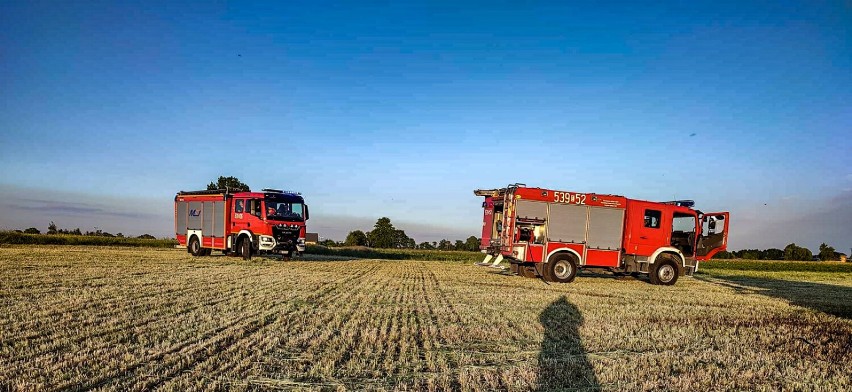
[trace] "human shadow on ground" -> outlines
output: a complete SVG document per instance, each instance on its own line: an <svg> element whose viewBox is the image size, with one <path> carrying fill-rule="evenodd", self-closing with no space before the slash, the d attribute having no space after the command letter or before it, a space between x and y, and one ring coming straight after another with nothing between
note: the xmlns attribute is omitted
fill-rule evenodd
<svg viewBox="0 0 852 392"><path fill-rule="evenodd" d="M549 391L572 390L590 391L600 389L594 370L588 360L578 330L583 321L582 317L577 307L568 301L567 296L563 296L549 305L540 315L539 319L544 329L544 335L539 356L538 391Z"/></svg>
<svg viewBox="0 0 852 392"><path fill-rule="evenodd" d="M731 288L741 294L760 294L785 300L794 305L805 307L843 318L852 319L852 287L802 281L796 281L759 277L697 274L696 278L701 280Z"/></svg>

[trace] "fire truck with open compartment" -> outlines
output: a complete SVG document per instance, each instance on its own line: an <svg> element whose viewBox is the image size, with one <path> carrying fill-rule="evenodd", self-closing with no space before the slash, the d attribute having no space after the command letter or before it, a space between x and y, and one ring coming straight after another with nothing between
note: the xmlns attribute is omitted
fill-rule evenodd
<svg viewBox="0 0 852 392"><path fill-rule="evenodd" d="M512 272L528 277L540 277L548 281L571 282L579 269L605 269L616 273L647 274L653 284L673 285L680 276L693 274L698 268L699 261L709 259L716 253L726 249L729 220L729 212L706 213L692 208L695 202L688 200L654 202L631 199L616 195L559 191L514 184L502 189L475 190L474 194L485 198L482 205L484 209L481 248L487 254L485 260L478 264L498 267L504 259L509 261Z"/></svg>
<svg viewBox="0 0 852 392"><path fill-rule="evenodd" d="M269 189L264 189L260 192L232 192L226 189L201 191L178 192L175 197L175 233L180 246L185 246L190 254L197 256L211 255L212 250L221 250L224 254L238 255L249 260L254 254L278 254L289 258L305 251L306 221L309 217L308 207L300 193Z"/></svg>

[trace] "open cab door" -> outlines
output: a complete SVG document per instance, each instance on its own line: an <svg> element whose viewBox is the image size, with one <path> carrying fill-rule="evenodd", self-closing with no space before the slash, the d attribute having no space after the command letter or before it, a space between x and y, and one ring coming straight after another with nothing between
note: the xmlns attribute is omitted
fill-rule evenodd
<svg viewBox="0 0 852 392"><path fill-rule="evenodd" d="M713 213L704 213L699 216L701 223L701 230L699 234L696 238L696 243L695 247L697 260L708 260L718 252L726 250L729 227L729 212L715 212Z"/></svg>

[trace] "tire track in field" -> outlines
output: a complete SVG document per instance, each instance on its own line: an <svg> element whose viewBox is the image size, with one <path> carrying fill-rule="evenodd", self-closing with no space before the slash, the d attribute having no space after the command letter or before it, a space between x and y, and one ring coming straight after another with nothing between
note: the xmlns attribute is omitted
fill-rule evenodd
<svg viewBox="0 0 852 392"><path fill-rule="evenodd" d="M243 317L221 328L216 329L195 342L186 342L168 350L151 356L124 371L124 375L116 379L113 375L101 378L87 387L96 388L108 386L120 390L149 390L202 362L206 359L214 356L217 351L249 338L258 330L276 320L275 314L279 312L276 308L279 304L270 301L271 304L247 317ZM370 271L365 270L354 276L345 276L334 281L321 284L316 292L309 294L306 299L319 300L339 289L344 288L343 283L360 277ZM145 374L151 374L153 370L159 369L157 376L139 383L135 377L137 370L143 370L144 365L164 359L166 363L153 365L156 366ZM245 318L260 319L260 322L245 322Z"/></svg>
<svg viewBox="0 0 852 392"><path fill-rule="evenodd" d="M168 388L185 381L201 372L205 372L206 374L219 375L219 379L211 385L216 385L216 382L221 382L224 371L229 369L227 378L240 378L244 379L248 376L247 372L248 368L257 363L259 356L267 354L277 343L275 338L283 335L273 332L289 325L285 322L290 320L290 316L302 311L304 307L294 306L289 311L276 317L276 322L265 325L250 336L240 340L248 343L244 346L236 343L203 362L198 364L178 378L170 380L157 388ZM334 293L323 299L323 304L334 304L340 299L349 297L349 293L345 290L345 285L355 282L360 284L362 278L374 271L378 267L374 267L360 275L334 287ZM220 357L228 358L234 351L250 352L250 355L243 357L234 356L235 360L231 362L221 361ZM271 337L266 339L253 339L256 336L265 333ZM332 327L325 323L320 324L326 328ZM237 362L234 366L233 362Z"/></svg>
<svg viewBox="0 0 852 392"><path fill-rule="evenodd" d="M53 373L62 373L62 368L77 368L81 370L87 370L91 372L96 372L98 368L92 368L76 367L80 363L85 363L93 358L109 358L110 354L114 355L119 353L112 353L114 346L124 344L126 337L119 341L110 341L100 342L93 347L87 347L82 349L87 355L80 355L81 351L59 353L60 357L51 359L42 357L35 359L43 362L48 361L52 366L45 368L40 368L36 371L41 372L47 376ZM274 282L270 282L266 288L268 290L274 286ZM149 330L156 334L158 330Z"/></svg>
<svg viewBox="0 0 852 392"><path fill-rule="evenodd" d="M227 357L235 351L242 352L252 351L249 349L264 341L255 337L275 325L278 321L287 320L289 316L301 310L300 306L287 302L289 310L283 313L279 311L270 312L268 322L264 323L217 352L203 361L196 361L180 371L182 375L166 380L160 378L160 383L153 385L146 385L144 389L163 388L179 383L184 379L202 371L209 370L206 374L220 374L222 368L232 364L232 362L221 361L220 357ZM346 283L359 279L371 271L367 270L352 277L344 277L334 282L327 291L316 295L316 300L325 296L330 296L329 300L345 294L340 291ZM255 353L247 357L234 356L234 361L239 360L243 363L249 362L259 354ZM313 295L309 295L304 301L310 301ZM248 345L244 347L243 343L247 341Z"/></svg>
<svg viewBox="0 0 852 392"><path fill-rule="evenodd" d="M27 323L17 323L13 320L2 326L3 330L6 330L6 325L11 324L15 325L20 329L34 329L38 330L38 322L45 320L54 320L59 317L74 315L94 309L107 308L112 307L114 313L127 307L140 306L145 306L145 303L139 303L140 300L149 299L149 298L156 299L164 295L177 295L192 291L197 291L202 292L207 289L203 287L191 286L183 288L178 287L166 291L152 292L139 289L143 294L136 296L114 295L114 293L103 293L106 294L113 294L113 297L103 301L96 298L92 298L80 307L70 309L63 309L59 306L45 305L50 307L46 314L33 315L38 319L32 320ZM234 280L251 278L257 276L247 272L245 275ZM55 304L62 304L63 300L59 299ZM1 346L9 342L3 341L0 345ZM229 276L224 273L220 276ZM156 285L156 282L152 282L151 285ZM21 337L15 337L16 341ZM122 294L125 292L115 293L116 294ZM113 306L122 306L117 308ZM102 316L111 316L109 314Z"/></svg>
<svg viewBox="0 0 852 392"><path fill-rule="evenodd" d="M262 373L268 377L274 377L310 381L325 380L329 378L336 380L346 372L342 365L349 362L345 359L357 351L361 360L369 357L369 349L375 348L375 339L370 339L374 334L376 317L381 313L371 310L377 308L377 303L381 305L391 283L383 269L380 273L374 274L354 292L341 296L339 300L345 300L342 306L337 303L338 300L327 301L318 316L310 319L301 319L299 323L289 327L301 330L309 330L310 334L299 334L298 338L278 345L271 353L272 358L262 365ZM339 366L331 365L331 368L339 370L333 374L325 374L322 369L327 367L328 360L333 358ZM297 357L292 358L292 353L299 353ZM369 322L363 322L366 317ZM356 333L350 333L353 328Z"/></svg>
<svg viewBox="0 0 852 392"><path fill-rule="evenodd" d="M58 341L48 345L38 352L34 352L28 355L18 357L9 364L25 362L48 353L61 351L72 346L81 346L89 340L109 335L116 332L122 331L130 327L137 329L149 326L153 327L162 323L176 323L182 320L173 318L193 314L193 312L202 308L214 307L226 302L234 300L242 294L239 290L228 290L229 296L207 299L189 307L179 308L175 306L187 301L177 300L164 304L156 304L156 309L162 312L150 314L147 318L137 322L132 318L113 318L114 322L105 325L113 326L108 329L99 329L86 334L77 334L68 341ZM113 346L114 342L105 341L98 345L86 348L90 350L98 350L105 346ZM98 323L98 319L88 324L94 325ZM149 307L147 303L138 307L141 308ZM203 291L207 289L199 289Z"/></svg>
<svg viewBox="0 0 852 392"><path fill-rule="evenodd" d="M44 331L40 334L42 339L29 338L29 345L42 346L45 341L52 341L55 335L62 335L68 331L83 330L87 327L98 325L105 319L110 320L105 326L114 326L114 327L83 335L78 334L69 342L64 345L73 344L85 341L93 337L103 336L111 332L123 329L129 326L137 327L146 325L165 315L159 314L151 315L148 319L137 321L124 317L113 317L117 315L127 313L138 314L140 309L146 309L170 310L185 301L188 295L207 292L210 290L203 287L191 287L186 289L169 292L172 296L170 302L156 303L142 302L116 309L110 309L109 313L103 314L93 313L87 319L81 320L79 325L63 323L63 330ZM236 292L230 297L208 299L188 309L173 311L165 316L180 314L188 310L198 309L203 306L212 306L237 296L240 292ZM50 345L39 352L35 352L30 355L17 358L17 362L42 355L46 352L56 351L61 348L58 343ZM230 283L236 284L239 280L250 278L255 276L245 276ZM8 342L3 342L0 347L4 346ZM18 340L25 338L14 338ZM177 294L185 294L180 296Z"/></svg>

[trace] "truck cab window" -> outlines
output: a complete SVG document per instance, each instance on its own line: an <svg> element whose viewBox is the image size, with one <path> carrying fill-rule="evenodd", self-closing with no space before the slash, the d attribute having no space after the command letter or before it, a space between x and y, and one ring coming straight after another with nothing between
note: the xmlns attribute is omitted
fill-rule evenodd
<svg viewBox="0 0 852 392"><path fill-rule="evenodd" d="M234 210L235 213L243 213L244 211L244 200L236 200Z"/></svg>
<svg viewBox="0 0 852 392"><path fill-rule="evenodd" d="M660 226L661 215L661 211L646 209L644 217L644 227L651 228L659 228Z"/></svg>
<svg viewBox="0 0 852 392"><path fill-rule="evenodd" d="M249 199L251 200L247 200L246 212L247 212L258 217L260 217L262 212L261 205L261 200L257 199Z"/></svg>

